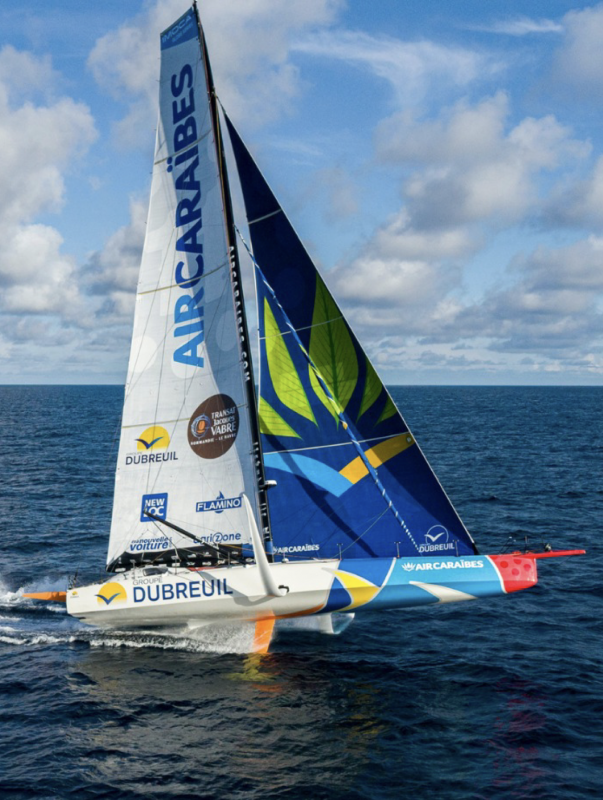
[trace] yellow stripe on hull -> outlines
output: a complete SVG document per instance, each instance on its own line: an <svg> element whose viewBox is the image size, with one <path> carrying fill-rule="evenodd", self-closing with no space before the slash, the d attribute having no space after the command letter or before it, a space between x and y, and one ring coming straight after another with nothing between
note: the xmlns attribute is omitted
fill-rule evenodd
<svg viewBox="0 0 603 800"><path fill-rule="evenodd" d="M333 572L353 599L351 604L339 610L341 611L350 611L371 601L377 595L381 588L359 576L339 570Z"/></svg>

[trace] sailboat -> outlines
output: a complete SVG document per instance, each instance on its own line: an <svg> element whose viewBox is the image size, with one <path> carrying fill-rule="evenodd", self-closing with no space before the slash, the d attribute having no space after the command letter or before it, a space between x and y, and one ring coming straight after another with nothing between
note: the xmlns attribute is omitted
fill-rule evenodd
<svg viewBox="0 0 603 800"><path fill-rule="evenodd" d="M254 625L254 651L267 652L276 620L317 615L324 631L332 630L332 614L421 606L505 595L537 584L537 560L584 551L553 551L482 555L425 458L417 442L216 95L203 31L196 3L161 35L160 105L147 229L136 297L135 318L124 403L107 562L108 580L45 597L66 600L68 613L88 624L116 628L182 627L188 629L237 621ZM256 394L239 256L246 249L254 271L259 325L259 390ZM235 224L222 130L228 132L245 207L250 243L246 242Z"/></svg>

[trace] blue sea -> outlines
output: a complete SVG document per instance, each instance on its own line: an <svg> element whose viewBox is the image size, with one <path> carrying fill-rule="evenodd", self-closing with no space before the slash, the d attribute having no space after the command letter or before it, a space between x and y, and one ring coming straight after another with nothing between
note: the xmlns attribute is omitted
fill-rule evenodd
<svg viewBox="0 0 603 800"><path fill-rule="evenodd" d="M280 629L268 656L247 656L243 636L236 629L192 638L101 633L67 618L64 607L25 600L22 591L62 588L77 569L80 580L96 579L104 566L112 500L114 465L123 391L120 387L13 387L0 387L0 797L4 800L87 798L210 798L218 800L428 798L432 800L564 799L603 798L603 388L465 387L396 387L395 400L483 553L497 553L529 536L531 547L587 548L587 556L539 561L540 582L536 588L497 600L360 615L337 637L309 630Z"/></svg>

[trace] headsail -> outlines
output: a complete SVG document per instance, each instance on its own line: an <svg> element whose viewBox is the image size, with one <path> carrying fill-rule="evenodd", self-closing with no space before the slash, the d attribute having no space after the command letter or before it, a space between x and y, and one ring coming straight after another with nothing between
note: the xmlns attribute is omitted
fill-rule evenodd
<svg viewBox="0 0 603 800"><path fill-rule="evenodd" d="M274 550L284 556L355 558L370 556L472 554L476 547L423 455L403 419L230 120L226 117L243 193L255 258L261 271L257 286L260 326L260 420L267 477L279 482L270 497ZM349 423L343 425L296 340L297 336ZM377 470L380 481L398 514L393 514L366 465L366 459ZM358 457L352 438L360 442L367 458ZM264 277L279 301L275 300L260 276ZM288 323L295 328L296 337L288 331Z"/></svg>
<svg viewBox="0 0 603 800"><path fill-rule="evenodd" d="M107 568L112 570L146 562L168 562L175 556L193 563L206 562L214 544L231 546L235 556L250 540L243 494L250 499L258 518L262 520L260 494L263 477L258 473L259 443L254 435L257 421L242 296L231 229L230 210L209 66L195 8L191 9L161 35L160 107L148 222L136 299L134 330L125 395ZM208 547L197 546L173 529L161 524L163 518L201 539Z"/></svg>

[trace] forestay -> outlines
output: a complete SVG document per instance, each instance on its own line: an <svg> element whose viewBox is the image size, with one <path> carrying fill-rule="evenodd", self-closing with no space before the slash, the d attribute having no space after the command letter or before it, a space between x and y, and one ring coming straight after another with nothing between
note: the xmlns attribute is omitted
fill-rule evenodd
<svg viewBox="0 0 603 800"><path fill-rule="evenodd" d="M266 476L279 482L270 495L272 534L276 553L289 557L336 557L462 555L476 552L475 545L426 460L409 429L228 117L227 121L242 188L254 255L261 272L257 281L260 336L260 419ZM379 479L392 503L390 508L366 464L366 458L377 471ZM322 388L315 372L319 373L337 403L333 404ZM352 438L359 441L367 458L359 457ZM302 346L308 353L312 366L303 355ZM294 336L287 327L289 322L296 331Z"/></svg>
<svg viewBox="0 0 603 800"><path fill-rule="evenodd" d="M208 91L209 71L194 9L190 10L161 35L160 108L148 222L136 299L134 330L125 395L107 568L113 570L144 561L169 561L175 554L197 564L211 548L196 546L187 538L147 517L145 511L176 524L206 542L241 546L250 541L242 495L247 494L260 520L257 481L253 456L252 423L248 386L253 386L241 340L244 319L228 235L219 156Z"/></svg>

